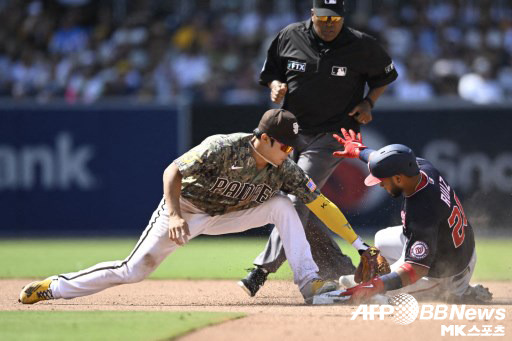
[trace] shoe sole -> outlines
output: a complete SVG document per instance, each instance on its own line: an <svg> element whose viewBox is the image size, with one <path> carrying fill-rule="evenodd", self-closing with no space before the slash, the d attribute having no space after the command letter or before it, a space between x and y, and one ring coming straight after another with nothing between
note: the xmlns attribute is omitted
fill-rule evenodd
<svg viewBox="0 0 512 341"><path fill-rule="evenodd" d="M242 281L238 281L237 283L250 297L254 297L254 296L251 292L245 285Z"/></svg>
<svg viewBox="0 0 512 341"><path fill-rule="evenodd" d="M330 282L325 282L323 286L316 291L312 296L305 298L304 297L304 302L308 305L314 304L313 303L313 301L315 296L319 296L338 290L338 283L334 281L328 281Z"/></svg>
<svg viewBox="0 0 512 341"><path fill-rule="evenodd" d="M24 295L26 290L30 287L41 281L34 281L22 287L22 289L19 296L18 302L24 304L33 304L38 302L39 301L31 302L32 303L23 302L23 295Z"/></svg>

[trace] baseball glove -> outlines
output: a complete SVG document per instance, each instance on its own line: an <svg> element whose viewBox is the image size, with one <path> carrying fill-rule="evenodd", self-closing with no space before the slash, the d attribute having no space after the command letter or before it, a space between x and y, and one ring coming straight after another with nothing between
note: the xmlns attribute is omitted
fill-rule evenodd
<svg viewBox="0 0 512 341"><path fill-rule="evenodd" d="M360 262L356 270L354 277L355 282L358 283L366 282L377 276L385 274L390 273L390 268L389 264L385 258L380 254L380 250L374 246L370 247L361 254Z"/></svg>

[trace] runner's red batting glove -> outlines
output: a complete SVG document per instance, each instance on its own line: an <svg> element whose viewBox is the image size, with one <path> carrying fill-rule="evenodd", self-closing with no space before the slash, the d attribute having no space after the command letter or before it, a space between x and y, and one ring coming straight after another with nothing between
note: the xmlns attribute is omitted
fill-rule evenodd
<svg viewBox="0 0 512 341"><path fill-rule="evenodd" d="M349 303L359 304L359 303L367 301L373 296L377 294L383 293L386 291L382 279L379 277L375 277L367 282L358 285L348 289L344 292L339 295L342 296L350 296Z"/></svg>
<svg viewBox="0 0 512 341"><path fill-rule="evenodd" d="M360 133L355 133L351 128L348 133L344 128L341 128L342 137L334 133L333 136L340 144L344 146L344 151L337 151L333 153L333 157L344 158L359 158L360 151L367 148L362 142L362 138Z"/></svg>

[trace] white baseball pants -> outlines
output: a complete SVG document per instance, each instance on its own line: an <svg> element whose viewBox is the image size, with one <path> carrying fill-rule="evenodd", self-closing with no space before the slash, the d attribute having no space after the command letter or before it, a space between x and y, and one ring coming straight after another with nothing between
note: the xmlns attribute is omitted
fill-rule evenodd
<svg viewBox="0 0 512 341"><path fill-rule="evenodd" d="M202 234L211 235L218 235L241 232L253 228L263 226L267 224L274 224L279 231L289 263L294 275L294 282L301 288L317 276L318 268L312 257L310 247L306 239L302 224L290 199L282 194L277 196L254 208L238 211L216 216L211 216L201 211L184 199L180 200L182 215L189 225L190 239ZM153 214L148 225L130 255L125 260L100 263L82 271L55 276L51 286L54 297L69 299L93 294L110 287L122 284L133 283L141 281L150 275L167 256L178 248L177 244L171 241L168 236L168 226L169 216L167 206L162 198L158 207Z"/></svg>
<svg viewBox="0 0 512 341"><path fill-rule="evenodd" d="M413 284L397 290L389 291L388 295L395 295L399 293L408 293L412 294L417 298L437 298L444 294L461 296L469 285L476 263L476 252L475 250L467 268L459 274L453 276L441 278L423 277ZM400 225L378 231L375 236L375 246L381 250L381 254L390 262L391 271L395 271L398 267L404 263L407 238L403 233L403 227Z"/></svg>

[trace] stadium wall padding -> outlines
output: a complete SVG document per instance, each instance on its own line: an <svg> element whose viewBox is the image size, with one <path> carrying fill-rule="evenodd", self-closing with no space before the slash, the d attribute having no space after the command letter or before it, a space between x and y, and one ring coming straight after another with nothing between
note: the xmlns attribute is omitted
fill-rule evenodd
<svg viewBox="0 0 512 341"><path fill-rule="evenodd" d="M172 108L47 108L43 106L39 108L13 108L0 110L0 236L81 236L138 234L142 231L162 197L162 174L164 169L177 155L180 136L177 110Z"/></svg>
<svg viewBox="0 0 512 341"><path fill-rule="evenodd" d="M474 227L481 229L509 229L512 224L512 141L512 108L504 106L446 105L424 105L420 104L390 105L383 109L379 105L374 111L374 121L362 128L363 139L367 146L374 149L393 143L405 144L413 149L417 156L430 160L444 175L457 192ZM382 189L377 186L370 188L364 186L363 181L368 172L366 165L357 160L346 160L341 163L322 191L343 210L355 227L371 230L401 224L400 211L402 199L393 199ZM209 135L242 131L251 132L257 125L260 117L268 107L260 106L205 106L195 105L192 110L192 143L196 144Z"/></svg>
<svg viewBox="0 0 512 341"><path fill-rule="evenodd" d="M253 130L267 106L252 106L194 105L184 110L150 106L142 108L120 105L104 107L7 107L0 110L0 237L138 235L147 224L162 195L162 173L166 166L184 150L183 143L190 137L192 147L209 135ZM427 158L441 171L457 192L475 229L509 228L512 222L512 138L508 128L512 126L512 111L508 108L473 107L469 108L426 108L375 109L373 122L362 129L364 142L374 150L389 143L401 143L410 146L418 156ZM342 209L356 228L364 232L400 223L400 199L392 199L380 187L366 188L362 182L367 173L366 165L356 159L342 162L322 191ZM266 234L269 228L251 230L247 235ZM190 121L183 124L183 119L189 117Z"/></svg>

